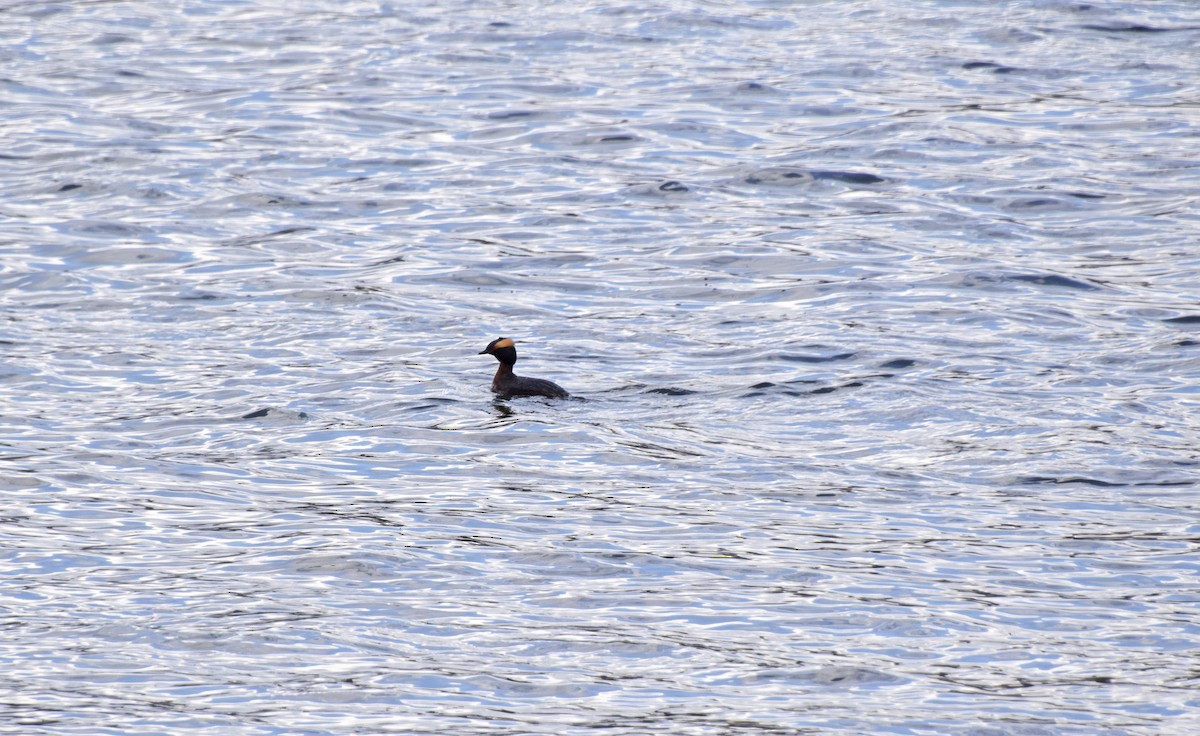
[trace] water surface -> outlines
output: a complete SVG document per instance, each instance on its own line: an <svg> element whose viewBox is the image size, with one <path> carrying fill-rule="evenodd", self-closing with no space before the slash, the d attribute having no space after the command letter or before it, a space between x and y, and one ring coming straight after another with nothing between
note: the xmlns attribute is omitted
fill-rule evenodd
<svg viewBox="0 0 1200 736"><path fill-rule="evenodd" d="M746 2L614 4L309 2L9 3L1 7L0 410L0 597L0 731L25 734L980 734L1193 734L1200 723L1197 673L1200 327L1196 144L1200 11L1190 3ZM495 401L487 390L495 361L475 353L500 334L518 340L520 372L560 382L579 399Z"/></svg>

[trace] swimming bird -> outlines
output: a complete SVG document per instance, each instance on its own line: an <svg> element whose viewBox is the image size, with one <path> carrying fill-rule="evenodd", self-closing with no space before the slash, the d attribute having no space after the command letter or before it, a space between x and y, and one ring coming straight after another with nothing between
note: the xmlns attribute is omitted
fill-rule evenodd
<svg viewBox="0 0 1200 736"><path fill-rule="evenodd" d="M564 399L570 396L568 392L553 382L544 379L523 377L515 375L512 370L517 358L517 354L514 341L510 338L500 337L490 343L478 354L491 354L500 362L492 383L491 390L502 398L509 398L531 396L538 396Z"/></svg>

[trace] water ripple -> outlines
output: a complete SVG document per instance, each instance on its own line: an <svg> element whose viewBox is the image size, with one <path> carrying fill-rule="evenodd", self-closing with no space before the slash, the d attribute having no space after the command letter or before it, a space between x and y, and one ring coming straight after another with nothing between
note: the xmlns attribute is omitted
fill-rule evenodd
<svg viewBox="0 0 1200 736"><path fill-rule="evenodd" d="M6 30L0 220L0 485L3 489L0 712L13 734L479 733L1190 734L1200 711L1195 686L1197 540L1193 491L1200 479L1195 281L1194 70L1200 17L1190 4L1023 2L992 6L852 2L533 6L454 2L433 7L317 0L302 5L38 3L0 7ZM576 400L495 400L487 389L495 362L476 352L498 334L518 340L521 372L560 382Z"/></svg>

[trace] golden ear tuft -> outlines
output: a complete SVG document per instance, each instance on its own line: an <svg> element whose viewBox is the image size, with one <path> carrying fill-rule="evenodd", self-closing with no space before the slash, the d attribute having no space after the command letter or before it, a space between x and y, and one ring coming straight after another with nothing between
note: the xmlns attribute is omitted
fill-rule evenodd
<svg viewBox="0 0 1200 736"><path fill-rule="evenodd" d="M516 347L513 340L508 338L504 338L496 342L492 347L493 350L504 348Z"/></svg>

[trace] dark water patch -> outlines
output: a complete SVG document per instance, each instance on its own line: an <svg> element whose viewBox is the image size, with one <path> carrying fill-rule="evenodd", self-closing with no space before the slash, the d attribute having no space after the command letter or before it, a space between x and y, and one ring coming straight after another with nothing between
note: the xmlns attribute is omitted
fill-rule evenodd
<svg viewBox="0 0 1200 736"><path fill-rule="evenodd" d="M1169 27L1155 26L1133 23L1113 23L1109 24L1082 24L1082 29L1112 33L1142 33L1151 34L1198 30L1200 26L1191 26Z"/></svg>
<svg viewBox="0 0 1200 736"><path fill-rule="evenodd" d="M1109 195L1077 191L1074 192L1066 192L1067 195L1075 198L1091 200L1104 199Z"/></svg>
<svg viewBox="0 0 1200 736"><path fill-rule="evenodd" d="M1023 484L1050 485L1060 485L1079 484L1100 487L1125 487L1130 484L1110 482L1098 479L1083 477L1061 477L1039 476L1026 476L1018 479L1018 483Z"/></svg>
<svg viewBox="0 0 1200 736"><path fill-rule="evenodd" d="M239 417L242 419L254 419L267 418L291 420L307 420L311 416L306 412L281 409L269 407L265 407L248 413Z"/></svg>
<svg viewBox="0 0 1200 736"><path fill-rule="evenodd" d="M902 369L911 367L916 365L917 361L910 359L896 359L880 364L880 368L891 369Z"/></svg>
<svg viewBox="0 0 1200 736"><path fill-rule="evenodd" d="M463 403L461 400L447 397L424 397L420 401L405 405L400 406L398 410L409 412L425 411Z"/></svg>
<svg viewBox="0 0 1200 736"><path fill-rule="evenodd" d="M65 184L58 188L57 192L63 192L75 190L83 187L83 185L78 183L68 183L70 184Z"/></svg>
<svg viewBox="0 0 1200 736"><path fill-rule="evenodd" d="M832 687L896 684L907 682L907 678L903 678L877 670L859 667L845 666L830 666L811 670L792 673L780 673L780 675L814 685Z"/></svg>
<svg viewBox="0 0 1200 736"><path fill-rule="evenodd" d="M748 184L778 186L801 186L817 181L831 181L856 185L871 185L885 182L885 178L869 173L832 170L810 170L793 167L765 167L745 175L741 180Z"/></svg>
<svg viewBox="0 0 1200 736"><path fill-rule="evenodd" d="M522 136L521 140L540 149L559 151L575 149L621 149L642 143L645 139L637 134L619 131L605 132L587 132L539 131Z"/></svg>
<svg viewBox="0 0 1200 736"><path fill-rule="evenodd" d="M860 381L851 381L835 386L824 387L812 390L810 394L825 394L847 389L862 387L864 384Z"/></svg>
<svg viewBox="0 0 1200 736"><path fill-rule="evenodd" d="M646 389L643 393L652 394L657 394L671 396L685 396L699 393L698 391L675 387L661 387L657 388Z"/></svg>
<svg viewBox="0 0 1200 736"><path fill-rule="evenodd" d="M662 444L636 440L616 440L616 444L624 447L639 455L664 460L681 459L703 457L705 453L676 446L667 446Z"/></svg>
<svg viewBox="0 0 1200 736"><path fill-rule="evenodd" d="M742 395L743 398L747 398L768 395L779 395L797 397L828 394L841 390L862 387L863 381L855 380L832 386L822 386L814 389L802 390L791 387L801 383L808 384L817 383L817 381L807 380L793 380L784 384L768 381L761 382L750 386L752 390Z"/></svg>
<svg viewBox="0 0 1200 736"><path fill-rule="evenodd" d="M146 239L154 235L150 229L140 225L108 220L71 220L55 226L65 232L85 236L125 239Z"/></svg>
<svg viewBox="0 0 1200 736"><path fill-rule="evenodd" d="M191 301L212 302L223 299L229 299L234 298L230 296L207 291L189 291L189 292L178 294L175 298L183 302Z"/></svg>
<svg viewBox="0 0 1200 736"><path fill-rule="evenodd" d="M756 81L746 81L738 83L733 86L733 91L738 94L761 95L767 94L776 95L782 94L781 90L771 85Z"/></svg>
<svg viewBox="0 0 1200 736"><path fill-rule="evenodd" d="M495 120L532 119L549 116L546 111L529 109L505 109L507 110L491 111L485 117L488 119Z"/></svg>
<svg viewBox="0 0 1200 736"><path fill-rule="evenodd" d="M300 226L281 229L262 234L256 234L246 235L221 241L221 246L236 248L248 247L262 244L283 236L308 232L315 232L315 228L304 226Z"/></svg>
<svg viewBox="0 0 1200 736"><path fill-rule="evenodd" d="M771 356L775 359L789 362L808 363L814 364L848 360L854 356L855 352L844 352L831 355L810 355L786 353Z"/></svg>
<svg viewBox="0 0 1200 736"><path fill-rule="evenodd" d="M1063 201L1048 197L1033 197L1031 198L1023 198L1012 200L1005 205L1006 208L1012 210L1025 210L1061 206Z"/></svg>
<svg viewBox="0 0 1200 736"><path fill-rule="evenodd" d="M1020 283L1057 288L1061 288L1084 291L1100 291L1102 287L1090 282L1056 274L1040 273L1031 274L1023 273L1002 273L974 273L963 276L961 282L964 287L975 288L991 284Z"/></svg>
<svg viewBox="0 0 1200 736"><path fill-rule="evenodd" d="M135 37L118 33L103 33L91 39L91 43L95 45L109 45L130 43L134 43L139 40Z"/></svg>
<svg viewBox="0 0 1200 736"><path fill-rule="evenodd" d="M217 200L210 204L226 212L232 211L255 210L262 208L308 208L317 205L315 201L296 196L256 192L254 193L238 194Z"/></svg>
<svg viewBox="0 0 1200 736"><path fill-rule="evenodd" d="M156 263L181 263L191 260L191 255L186 252L161 248L112 246L99 248L72 259L74 263L92 265L158 264Z"/></svg>
<svg viewBox="0 0 1200 736"><path fill-rule="evenodd" d="M778 669L764 669L751 676L721 677L712 681L711 685L741 688L767 684L783 687L791 685L801 685L806 687L839 688L846 687L855 689L904 683L909 680L874 669L841 665L831 665L814 669L800 670ZM731 721L732 732L743 732L758 734L780 733L779 729L749 721Z"/></svg>
<svg viewBox="0 0 1200 736"><path fill-rule="evenodd" d="M1006 277L1010 281L1021 282L1044 286L1092 291L1098 291L1101 287L1088 282L1056 274L1013 274Z"/></svg>
<svg viewBox="0 0 1200 736"><path fill-rule="evenodd" d="M449 283L480 287L512 287L522 283L522 279L518 277L511 277L491 272L472 269L410 279L408 280L415 283Z"/></svg>
<svg viewBox="0 0 1200 736"><path fill-rule="evenodd" d="M1049 476L1027 476L1018 479L1018 483L1025 484L1048 485L1069 485L1074 484L1098 487L1129 488L1165 488L1188 487L1196 485L1196 481L1191 479L1152 481L1112 482L1099 479L1080 476L1069 476L1060 478Z"/></svg>
<svg viewBox="0 0 1200 736"><path fill-rule="evenodd" d="M796 397L806 395L811 392L791 389L784 385L769 381L764 381L750 386L751 390L741 395L744 398L758 397L768 395L779 395Z"/></svg>
<svg viewBox="0 0 1200 736"><path fill-rule="evenodd" d="M1192 314L1194 315L1185 315L1163 319L1163 322L1171 324L1187 325L1196 324L1200 324L1200 315Z"/></svg>
<svg viewBox="0 0 1200 736"><path fill-rule="evenodd" d="M869 173L828 170L819 170L811 172L815 180L826 180L837 181L850 184L865 185L878 184L887 181L882 177Z"/></svg>
<svg viewBox="0 0 1200 736"><path fill-rule="evenodd" d="M991 62L986 62L980 61L978 62L969 62L962 64L961 68L965 70L989 70L996 74L1007 74L1017 71L1016 67L1007 66Z"/></svg>
<svg viewBox="0 0 1200 736"><path fill-rule="evenodd" d="M669 181L635 185L628 188L627 192L632 195L639 196L648 196L661 198L665 196L685 194L691 191L688 186L676 180L667 180Z"/></svg>
<svg viewBox="0 0 1200 736"><path fill-rule="evenodd" d="M813 182L815 178L811 172L802 169L783 167L767 167L747 174L741 180L748 184L781 185L791 186Z"/></svg>
<svg viewBox="0 0 1200 736"><path fill-rule="evenodd" d="M443 159L423 158L391 158L379 161L380 166L399 170L420 169L447 165L452 162ZM388 183L384 185L383 191L388 192L400 190L405 192L411 185L405 184Z"/></svg>

